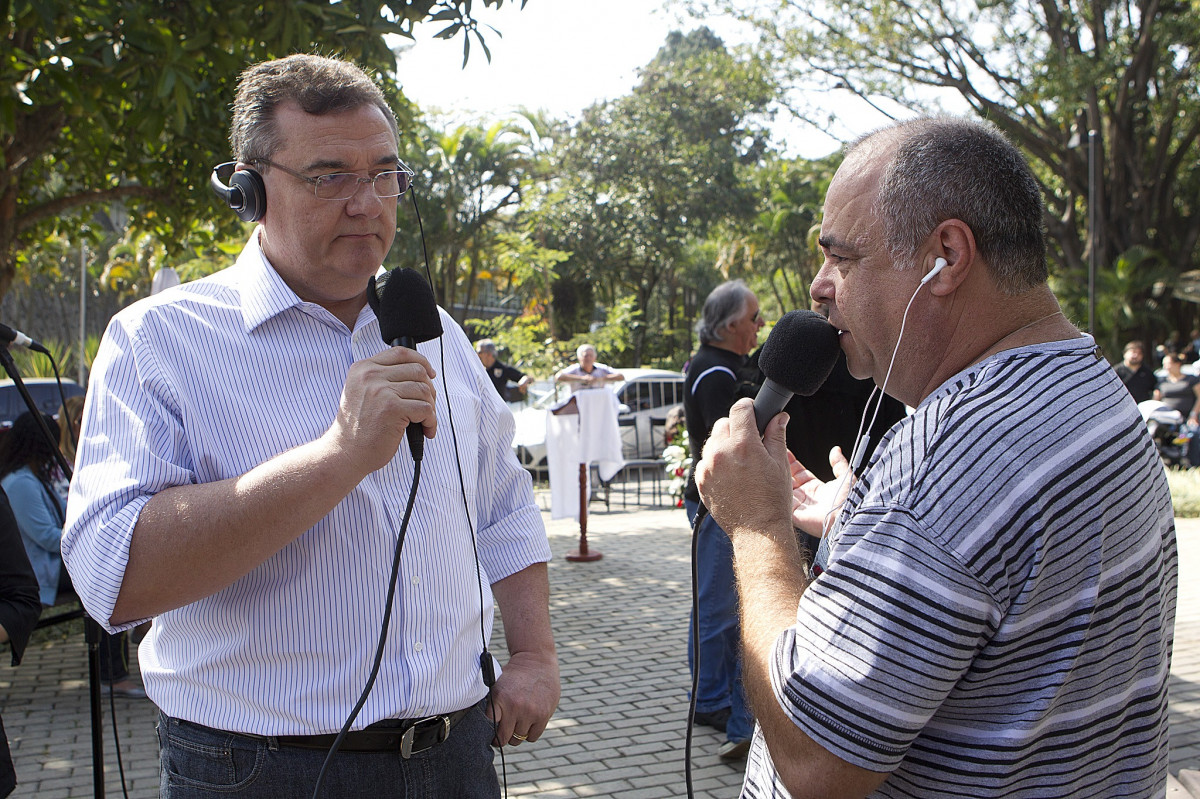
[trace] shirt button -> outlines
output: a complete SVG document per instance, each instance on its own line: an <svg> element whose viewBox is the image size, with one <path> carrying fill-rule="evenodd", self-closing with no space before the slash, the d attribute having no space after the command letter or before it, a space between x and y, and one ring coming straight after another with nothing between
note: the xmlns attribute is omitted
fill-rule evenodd
<svg viewBox="0 0 1200 799"><path fill-rule="evenodd" d="M411 579L411 583L415 586L420 584L420 576L418 575L414 575Z"/></svg>
<svg viewBox="0 0 1200 799"><path fill-rule="evenodd" d="M423 643L418 641L414 645L414 650L418 652L424 651L423 650Z"/></svg>

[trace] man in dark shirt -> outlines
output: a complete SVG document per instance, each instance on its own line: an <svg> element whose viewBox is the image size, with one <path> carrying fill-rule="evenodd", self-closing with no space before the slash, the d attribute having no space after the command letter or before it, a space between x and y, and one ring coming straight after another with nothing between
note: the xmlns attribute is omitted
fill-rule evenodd
<svg viewBox="0 0 1200 799"><path fill-rule="evenodd" d="M699 665L690 662L693 645L689 629L689 664L699 672L696 702L696 721L724 730L726 739L717 752L724 759L740 759L747 754L754 724L741 687L740 627L730 539L711 517L704 518L698 531L696 544L698 611L694 626L699 642ZM715 288L706 299L696 330L701 343L686 371L684 408L691 449L696 461L716 421L728 415L731 405L744 394L738 388L746 383L738 373L746 367L748 354L756 345L758 332L763 326L757 298L742 281L729 281ZM689 521L693 523L699 507L699 495L692 475L683 495Z"/></svg>
<svg viewBox="0 0 1200 799"><path fill-rule="evenodd" d="M11 666L19 664L27 642L41 611L37 580L25 550L17 523L5 494L0 488L0 644L8 642L12 655ZM16 777L2 723L0 723L0 797L9 796L16 784Z"/></svg>
<svg viewBox="0 0 1200 799"><path fill-rule="evenodd" d="M527 390L528 385L532 382L532 378L517 369L498 360L494 342L490 339L482 339L475 344L476 351L492 382L502 399L508 400L508 382L516 383L516 390L523 395Z"/></svg>
<svg viewBox="0 0 1200 799"><path fill-rule="evenodd" d="M1125 344L1123 362L1115 367L1116 372L1137 403L1151 399L1157 382L1153 372L1145 363L1145 347L1141 341L1131 341Z"/></svg>

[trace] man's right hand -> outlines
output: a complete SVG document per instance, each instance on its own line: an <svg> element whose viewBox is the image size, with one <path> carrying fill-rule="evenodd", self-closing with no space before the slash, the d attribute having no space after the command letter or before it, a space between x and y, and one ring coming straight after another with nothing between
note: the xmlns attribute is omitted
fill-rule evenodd
<svg viewBox="0 0 1200 799"><path fill-rule="evenodd" d="M433 380L437 374L426 358L415 350L404 347L393 347L371 358L355 362L348 372L336 417L326 436L338 451L351 458L358 470L365 474L384 467L395 456L409 424L421 424L426 438L434 438L437 424L435 409L436 390Z"/></svg>

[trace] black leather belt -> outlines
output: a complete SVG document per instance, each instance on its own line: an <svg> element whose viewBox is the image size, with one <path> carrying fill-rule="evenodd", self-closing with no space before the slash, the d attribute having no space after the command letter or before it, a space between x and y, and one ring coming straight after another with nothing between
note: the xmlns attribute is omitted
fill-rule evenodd
<svg viewBox="0 0 1200 799"><path fill-rule="evenodd" d="M386 720L371 725L364 729L346 733L339 748L343 752L397 752L405 759L434 747L447 739L453 728L474 706L448 714L432 716L418 719ZM336 734L274 736L279 745L299 748L329 750L337 738Z"/></svg>

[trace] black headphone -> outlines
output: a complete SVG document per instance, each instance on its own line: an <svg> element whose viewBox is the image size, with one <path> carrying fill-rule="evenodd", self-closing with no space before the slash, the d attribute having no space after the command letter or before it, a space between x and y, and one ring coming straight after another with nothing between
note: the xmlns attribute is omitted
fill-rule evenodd
<svg viewBox="0 0 1200 799"><path fill-rule="evenodd" d="M266 210L266 196L265 185L259 173L253 169L236 169L236 162L226 162L215 166L210 177L210 185L214 192L226 202L243 222L256 222L262 219ZM227 169L231 171L228 186L223 182L218 172Z"/></svg>

